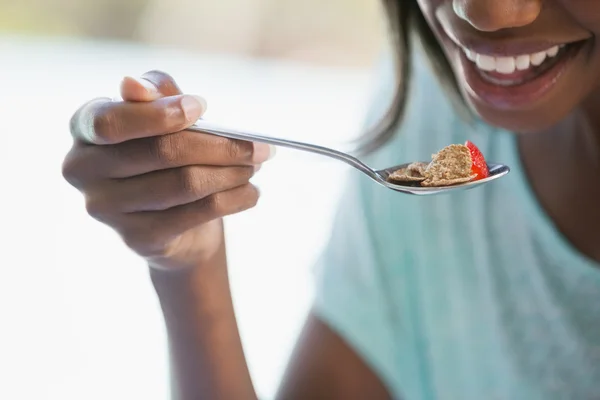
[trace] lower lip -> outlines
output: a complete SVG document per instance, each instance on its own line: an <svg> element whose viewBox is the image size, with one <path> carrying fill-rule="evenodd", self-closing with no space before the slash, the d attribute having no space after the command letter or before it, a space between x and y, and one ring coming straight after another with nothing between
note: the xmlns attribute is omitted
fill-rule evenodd
<svg viewBox="0 0 600 400"><path fill-rule="evenodd" d="M484 78L481 71L476 67L475 63L469 60L461 49L459 49L462 67L467 88L471 94L477 99L495 108L509 110L528 108L539 101L553 89L576 57L581 51L582 43L577 43L571 45L565 50L560 58L555 64L535 78L531 79L524 83L512 86L504 86L492 83Z"/></svg>

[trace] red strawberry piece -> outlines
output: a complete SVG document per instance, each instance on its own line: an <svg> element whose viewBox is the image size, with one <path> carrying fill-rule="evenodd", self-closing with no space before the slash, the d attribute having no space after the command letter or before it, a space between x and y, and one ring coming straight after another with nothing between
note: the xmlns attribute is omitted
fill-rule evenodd
<svg viewBox="0 0 600 400"><path fill-rule="evenodd" d="M483 179L489 177L489 171L485 159L483 155L476 145L469 141L466 141L465 146L469 149L471 156L473 164L472 165L472 172L477 175L476 180Z"/></svg>

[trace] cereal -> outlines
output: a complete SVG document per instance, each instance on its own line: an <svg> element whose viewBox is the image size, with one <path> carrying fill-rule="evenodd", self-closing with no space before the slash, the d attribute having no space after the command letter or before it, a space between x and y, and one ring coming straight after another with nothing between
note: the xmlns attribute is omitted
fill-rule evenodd
<svg viewBox="0 0 600 400"><path fill-rule="evenodd" d="M446 186L453 183L448 182L463 183L472 180L471 175L472 159L470 151L466 146L453 144L443 149L432 157L432 161L425 170L425 174L426 180L421 184L424 186Z"/></svg>
<svg viewBox="0 0 600 400"><path fill-rule="evenodd" d="M390 175L388 179L395 182L421 182L426 179L425 175L425 171L428 165L428 164L421 162L416 162L411 164L407 167L396 171Z"/></svg>
<svg viewBox="0 0 600 400"><path fill-rule="evenodd" d="M451 144L432 156L432 160L429 164L421 162L416 162L396 171L389 175L388 181L399 183L414 183L419 184L424 187L431 187L448 186L485 178L489 175L485 161L481 153L473 143L467 141L465 145Z"/></svg>

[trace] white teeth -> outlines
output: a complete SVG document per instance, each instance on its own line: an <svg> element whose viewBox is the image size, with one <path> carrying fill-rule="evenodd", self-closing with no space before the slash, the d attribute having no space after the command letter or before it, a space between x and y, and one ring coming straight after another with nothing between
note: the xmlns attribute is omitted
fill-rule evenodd
<svg viewBox="0 0 600 400"><path fill-rule="evenodd" d="M554 57L558 54L559 50L559 46L554 46L546 52L549 57Z"/></svg>
<svg viewBox="0 0 600 400"><path fill-rule="evenodd" d="M545 51L543 52L536 53L532 55L531 56L531 64L535 66L538 66L542 64L545 60L547 56L546 52Z"/></svg>
<svg viewBox="0 0 600 400"><path fill-rule="evenodd" d="M496 58L496 71L500 73L507 74L511 74L515 72L516 64L515 58L511 57L500 57Z"/></svg>
<svg viewBox="0 0 600 400"><path fill-rule="evenodd" d="M465 53L468 59L474 62L476 61L476 54L470 50L466 49L465 48Z"/></svg>
<svg viewBox="0 0 600 400"><path fill-rule="evenodd" d="M517 57L516 58L516 68L519 70L525 70L529 68L530 66L530 56L528 55L522 55Z"/></svg>
<svg viewBox="0 0 600 400"><path fill-rule="evenodd" d="M495 71L502 74L513 74L516 70L523 71L535 66L539 66L548 58L556 57L564 45L556 45L544 51L531 54L526 54L513 57L496 57L488 55L479 54L469 49L463 49L467 58L475 63L479 69L490 72Z"/></svg>
<svg viewBox="0 0 600 400"><path fill-rule="evenodd" d="M494 71L496 68L496 60L494 57L490 56L477 54L476 59L476 63L479 68L485 71Z"/></svg>

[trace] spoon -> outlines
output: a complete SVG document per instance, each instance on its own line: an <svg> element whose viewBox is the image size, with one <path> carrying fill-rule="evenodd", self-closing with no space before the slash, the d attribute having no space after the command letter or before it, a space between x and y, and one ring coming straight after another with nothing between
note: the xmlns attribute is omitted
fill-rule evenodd
<svg viewBox="0 0 600 400"><path fill-rule="evenodd" d="M490 173L489 177L479 180L450 186L436 187L424 187L388 182L389 175L402 168L407 167L410 163L403 164L379 170L375 170L356 158L343 152L321 146L268 136L222 127L204 120L199 120L186 130L233 139L263 143L290 148L326 156L344 162L365 174L374 181L383 186L401 193L417 195L429 195L447 193L454 191L471 189L502 177L510 172L510 168L502 164L487 164Z"/></svg>

